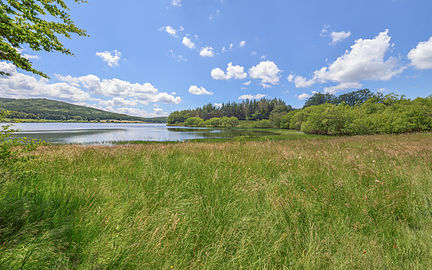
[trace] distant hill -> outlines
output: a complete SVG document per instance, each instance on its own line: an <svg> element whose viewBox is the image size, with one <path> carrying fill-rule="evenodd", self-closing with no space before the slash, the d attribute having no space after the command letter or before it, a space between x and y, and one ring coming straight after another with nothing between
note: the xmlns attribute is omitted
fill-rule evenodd
<svg viewBox="0 0 432 270"><path fill-rule="evenodd" d="M7 118L16 119L49 120L60 121L113 121L111 120L120 121L140 121L154 123L162 123L167 122L167 117L146 118L131 116L123 114L119 114L88 107L75 105L63 102L45 99L16 99L0 98L0 110L4 110L11 111Z"/></svg>

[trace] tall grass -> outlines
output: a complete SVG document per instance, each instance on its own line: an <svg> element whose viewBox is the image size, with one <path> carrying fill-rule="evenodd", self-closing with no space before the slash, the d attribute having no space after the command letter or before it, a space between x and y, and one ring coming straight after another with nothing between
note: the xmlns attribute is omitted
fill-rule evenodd
<svg viewBox="0 0 432 270"><path fill-rule="evenodd" d="M18 181L8 181L0 188L0 268L9 269L246 269L432 269L432 133L418 134L339 138L312 140L307 139L260 142L153 144L106 147L52 146L40 148L35 159L26 164L25 170L32 170L28 176Z"/></svg>

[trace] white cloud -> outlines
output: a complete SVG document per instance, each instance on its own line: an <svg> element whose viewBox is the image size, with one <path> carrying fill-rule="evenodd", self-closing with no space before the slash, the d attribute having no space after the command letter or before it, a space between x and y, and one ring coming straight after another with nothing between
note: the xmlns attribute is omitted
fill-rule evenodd
<svg viewBox="0 0 432 270"><path fill-rule="evenodd" d="M432 36L428 41L420 42L417 46L417 47L411 50L408 55L408 58L413 66L418 69L424 70L428 69L432 69Z"/></svg>
<svg viewBox="0 0 432 270"><path fill-rule="evenodd" d="M291 82L294 81L295 85L297 88L301 88L308 87L316 83L312 78L312 80L308 80L304 77L300 76L296 76L292 78L291 77Z"/></svg>
<svg viewBox="0 0 432 270"><path fill-rule="evenodd" d="M240 47L242 48L246 46L246 41L241 41L239 44Z"/></svg>
<svg viewBox="0 0 432 270"><path fill-rule="evenodd" d="M221 103L214 103L214 105L216 108L220 108L224 105Z"/></svg>
<svg viewBox="0 0 432 270"><path fill-rule="evenodd" d="M108 64L108 66L112 67L114 66L118 66L120 60L122 55L120 51L115 50L113 51L96 52L96 55L102 59L102 61L103 61Z"/></svg>
<svg viewBox="0 0 432 270"><path fill-rule="evenodd" d="M37 55L23 54L23 57L29 60L39 60L40 58L41 57Z"/></svg>
<svg viewBox="0 0 432 270"><path fill-rule="evenodd" d="M300 100L304 100L307 99L311 97L312 96L306 93L304 93L298 96L299 101Z"/></svg>
<svg viewBox="0 0 432 270"><path fill-rule="evenodd" d="M251 81L247 81L249 82L244 82L243 84L244 86L248 86L253 82Z"/></svg>
<svg viewBox="0 0 432 270"><path fill-rule="evenodd" d="M339 31L341 32L332 32L330 35L332 39L332 40L331 44L333 45L346 39L351 36L351 32Z"/></svg>
<svg viewBox="0 0 432 270"><path fill-rule="evenodd" d="M171 5L174 6L181 6L182 0L171 0Z"/></svg>
<svg viewBox="0 0 432 270"><path fill-rule="evenodd" d="M205 47L201 49L200 54L201 57L214 57L214 52L212 47Z"/></svg>
<svg viewBox="0 0 432 270"><path fill-rule="evenodd" d="M290 77L297 87L308 87L317 83L337 82L339 86L327 88L335 90L341 89L345 86L350 85L356 85L361 88L360 81L369 80L386 81L401 73L406 68L401 66L395 58L389 57L386 61L385 56L391 46L391 38L388 34L388 30L382 32L372 39L359 39L351 47L351 51L346 51L346 53L338 58L333 63L328 66L315 71L312 79L308 80L301 76Z"/></svg>
<svg viewBox="0 0 432 270"><path fill-rule="evenodd" d="M213 95L213 92L211 92L207 91L204 87L200 87L193 85L189 87L189 93L193 94L194 95Z"/></svg>
<svg viewBox="0 0 432 270"><path fill-rule="evenodd" d="M344 82L346 83L341 83L337 85L328 87L325 87L324 90L325 93L329 93L333 94L339 91L341 91L349 89L357 89L362 87L362 84L358 82Z"/></svg>
<svg viewBox="0 0 432 270"><path fill-rule="evenodd" d="M232 65L232 61L227 65L227 69L226 73L222 70L220 68L216 68L211 71L211 75L213 79L218 80L240 79L244 79L247 77L247 73L244 72L244 67L237 65Z"/></svg>
<svg viewBox="0 0 432 270"><path fill-rule="evenodd" d="M133 83L116 78L112 79L101 79L94 75L89 75L80 77L62 76L57 74L57 78L62 81L70 83L72 85L79 86L89 90L90 94L97 95L101 95L109 97L123 97L134 98L141 104L157 103L160 102L172 104L177 104L181 102L181 97L175 97L165 92L160 92L150 83Z"/></svg>
<svg viewBox="0 0 432 270"><path fill-rule="evenodd" d="M271 61L262 61L257 65L249 69L249 74L251 78L256 79L260 79L262 83L263 86L267 84L277 85L280 79L279 73L281 72L281 71L275 63Z"/></svg>
<svg viewBox="0 0 432 270"><path fill-rule="evenodd" d="M293 82L293 81L295 77L293 74L290 74L287 78L287 79L289 82Z"/></svg>
<svg viewBox="0 0 432 270"><path fill-rule="evenodd" d="M46 98L65 101L80 105L93 107L114 112L126 113L132 115L149 117L153 116L167 114L159 110L149 113L138 106L162 102L162 103L177 104L181 102L181 98L165 92L160 92L154 86L149 83L140 84L136 83L132 83L118 79L101 79L94 75L90 75L79 77L56 75L55 76L59 82L52 82L46 78L37 79L33 76L19 73L13 65L5 62L0 62L0 70L12 74L9 76L0 76L0 96L10 98Z"/></svg>
<svg viewBox="0 0 432 270"><path fill-rule="evenodd" d="M89 100L91 97L88 93L73 85L66 83L49 83L49 80L44 78L36 79L35 77L18 72L13 64L4 62L0 62L0 70L10 74L10 76L0 76L0 96L10 98L54 98L72 102L80 102Z"/></svg>
<svg viewBox="0 0 432 270"><path fill-rule="evenodd" d="M195 49L195 45L191 40L191 39L185 36L182 41L183 45L189 48L190 49Z"/></svg>
<svg viewBox="0 0 432 270"><path fill-rule="evenodd" d="M234 43L230 43L229 48L229 50L232 50L234 45L232 44Z"/></svg>
<svg viewBox="0 0 432 270"><path fill-rule="evenodd" d="M251 100L264 98L267 95L263 94L255 94L257 95L245 94L247 95L243 95L237 98L240 100Z"/></svg>
<svg viewBox="0 0 432 270"><path fill-rule="evenodd" d="M164 110L160 108L153 108L153 112L149 112L145 110L139 108L127 107L110 108L108 107L99 107L102 109L107 109L110 111L117 113L125 114L134 116L143 117L157 117L168 116L168 113L164 112Z"/></svg>
<svg viewBox="0 0 432 270"><path fill-rule="evenodd" d="M170 26L167 26L163 27L163 30L170 35L174 37L177 37L177 30Z"/></svg>

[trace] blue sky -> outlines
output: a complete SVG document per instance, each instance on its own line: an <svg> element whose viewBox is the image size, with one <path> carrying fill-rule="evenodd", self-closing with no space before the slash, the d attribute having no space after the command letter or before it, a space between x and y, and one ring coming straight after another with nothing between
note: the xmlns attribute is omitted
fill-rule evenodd
<svg viewBox="0 0 432 270"><path fill-rule="evenodd" d="M301 107L307 97L316 92L340 93L361 88L403 94L410 98L432 95L432 2L428 0L367 0L357 1L335 0L265 0L165 0L151 1L129 0L122 1L94 0L87 4L71 5L70 13L78 26L87 30L89 38L74 37L63 42L76 56L37 52L25 49L21 52L32 59L35 67L47 73L52 79L46 80L16 69L8 63L0 62L0 68L13 74L9 78L0 78L0 96L22 98L45 97L108 110L142 116L154 116L165 115L175 110L193 108L209 103L215 104L247 98L277 97L296 107Z"/></svg>

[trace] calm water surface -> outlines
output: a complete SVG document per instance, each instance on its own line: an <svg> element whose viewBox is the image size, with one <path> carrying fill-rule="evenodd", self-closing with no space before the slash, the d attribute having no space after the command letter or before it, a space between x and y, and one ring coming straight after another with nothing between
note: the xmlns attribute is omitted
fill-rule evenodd
<svg viewBox="0 0 432 270"><path fill-rule="evenodd" d="M274 133L263 131L239 130L178 127L168 127L164 124L125 124L103 123L18 123L12 128L22 130L18 133L20 137L27 137L46 141L51 143L74 144L109 144L114 142L137 141L183 141L191 139L216 138L232 138L238 136L258 136L273 135Z"/></svg>

